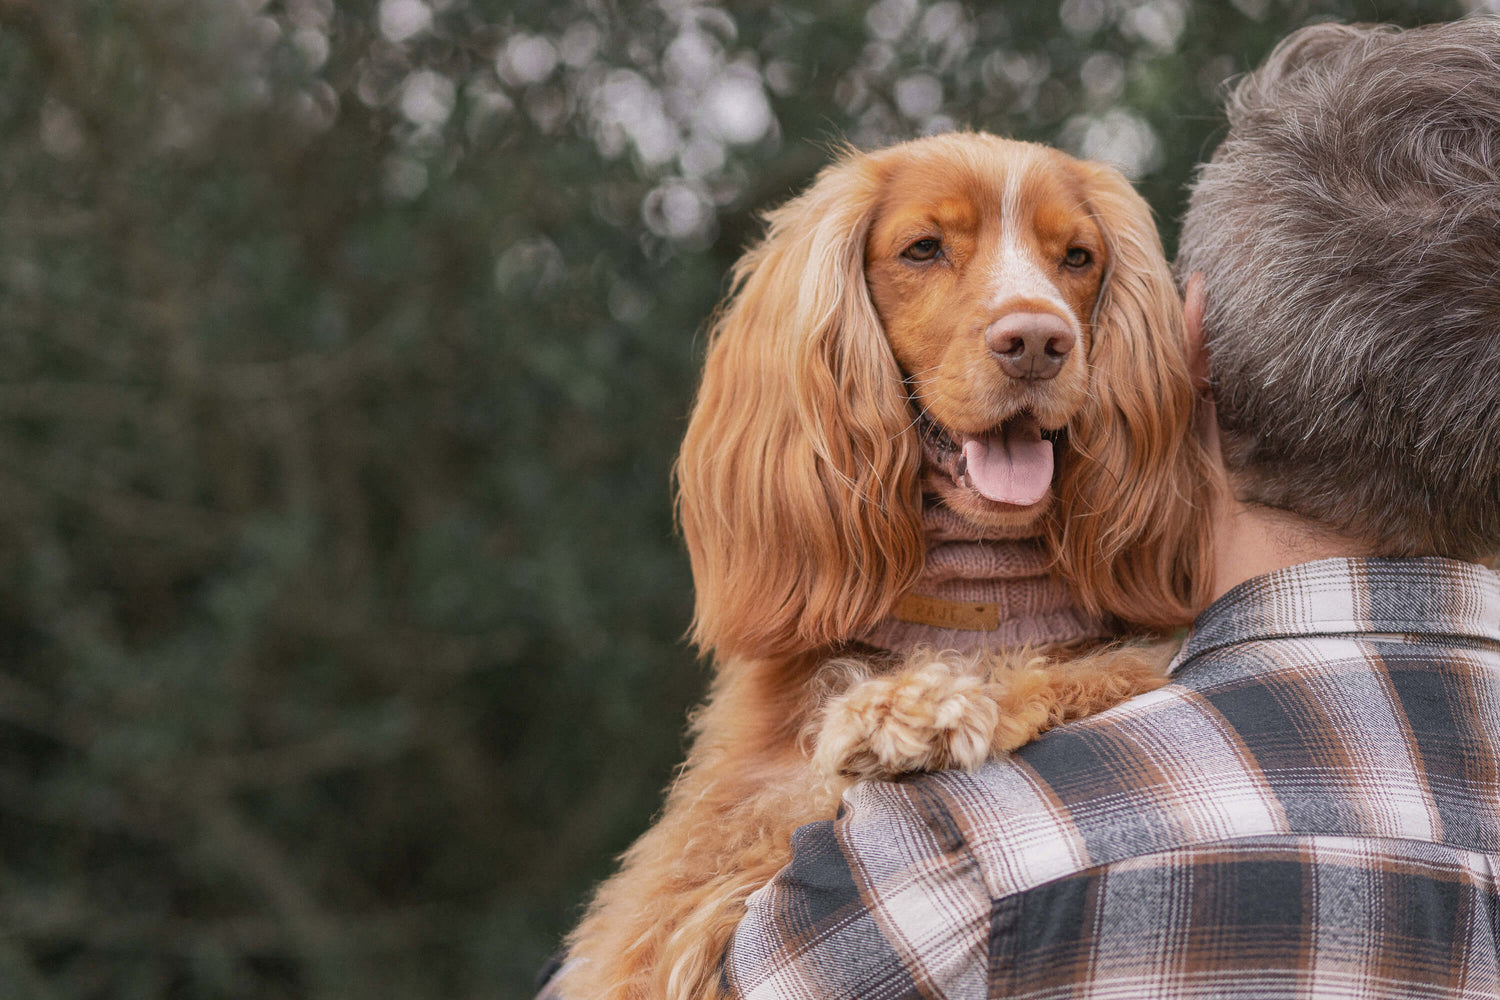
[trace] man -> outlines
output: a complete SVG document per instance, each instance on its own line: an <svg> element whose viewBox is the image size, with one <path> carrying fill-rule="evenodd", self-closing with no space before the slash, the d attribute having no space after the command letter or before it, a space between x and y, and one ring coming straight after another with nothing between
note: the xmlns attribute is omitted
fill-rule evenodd
<svg viewBox="0 0 1500 1000"><path fill-rule="evenodd" d="M724 966L729 991L745 997L1494 997L1500 973L1500 578L1472 561L1500 550L1500 18L1403 31L1321 25L1292 34L1229 98L1230 132L1195 184L1180 243L1190 332L1206 341L1217 415L1203 430L1220 443L1226 495L1215 504L1215 600L1190 631L1168 687L1052 733L975 773L948 772L852 788L838 820L798 830L793 863L751 902Z"/></svg>

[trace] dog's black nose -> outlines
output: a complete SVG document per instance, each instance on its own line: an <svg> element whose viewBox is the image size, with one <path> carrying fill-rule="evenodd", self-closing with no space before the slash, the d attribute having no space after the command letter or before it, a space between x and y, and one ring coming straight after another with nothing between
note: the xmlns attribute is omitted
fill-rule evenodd
<svg viewBox="0 0 1500 1000"><path fill-rule="evenodd" d="M1005 373L1013 378L1030 381L1051 379L1058 374L1075 344L1075 337L1067 322L1056 314L1027 312L1009 314L991 323L985 331L986 345Z"/></svg>

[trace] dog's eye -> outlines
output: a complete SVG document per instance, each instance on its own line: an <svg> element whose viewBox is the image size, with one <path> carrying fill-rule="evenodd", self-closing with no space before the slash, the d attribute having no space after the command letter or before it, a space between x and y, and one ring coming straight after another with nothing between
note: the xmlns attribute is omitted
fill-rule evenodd
<svg viewBox="0 0 1500 1000"><path fill-rule="evenodd" d="M1066 252L1064 259L1064 263L1071 268L1081 268L1086 266L1092 261L1092 256L1089 251L1081 247L1070 247Z"/></svg>
<svg viewBox="0 0 1500 1000"><path fill-rule="evenodd" d="M941 242L935 238L924 238L913 243L904 250L902 255L910 260L921 261L930 260L938 256L942 248Z"/></svg>

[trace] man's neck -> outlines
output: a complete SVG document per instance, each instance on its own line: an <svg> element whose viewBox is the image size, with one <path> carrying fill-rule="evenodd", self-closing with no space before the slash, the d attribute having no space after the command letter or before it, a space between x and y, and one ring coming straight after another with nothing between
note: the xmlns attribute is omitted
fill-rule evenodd
<svg viewBox="0 0 1500 1000"><path fill-rule="evenodd" d="M1325 526L1283 511L1225 498L1215 504L1214 547L1214 600L1246 580L1294 565L1326 558L1358 557L1372 555L1372 547L1360 540L1330 530Z"/></svg>
<svg viewBox="0 0 1500 1000"><path fill-rule="evenodd" d="M1239 584L1267 573L1319 559L1374 555L1372 545L1290 513L1234 499L1231 479L1224 466L1219 427L1210 388L1209 359L1204 345L1202 324L1206 306L1202 274L1195 272L1188 279L1184 303L1184 313L1190 362L1201 397L1196 430L1217 472L1211 507L1214 560L1213 600L1217 599Z"/></svg>

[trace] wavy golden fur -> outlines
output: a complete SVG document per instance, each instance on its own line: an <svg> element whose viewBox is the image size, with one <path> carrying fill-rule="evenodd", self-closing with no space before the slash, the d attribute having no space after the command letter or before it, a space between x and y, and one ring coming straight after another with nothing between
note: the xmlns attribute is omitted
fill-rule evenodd
<svg viewBox="0 0 1500 1000"><path fill-rule="evenodd" d="M710 699L692 720L693 747L657 824L630 849L568 943L573 960L553 988L574 1000L704 997L718 992L718 961L749 894L786 862L793 828L832 815L839 787L811 765L808 739L829 696L887 662L861 655L856 639L889 612L923 567L924 449L916 427L917 411L949 406L897 357L927 334L906 327L904 282L924 282L925 324L972 307L953 275L983 262L979 233L1033 198L1053 206L1033 224L1087 234L1090 267L1058 271L1074 284L1046 301L1066 301L1082 341L1050 388L1074 379L1051 492L1023 517L1034 520L1080 608L1113 616L1126 632L1178 627L1204 602L1206 460L1189 431L1194 409L1179 301L1147 206L1118 172L1043 147L977 134L952 134L840 157L805 193L767 214L768 233L735 267L733 288L710 333L704 376L677 465L679 515L697 586L693 638L716 662ZM942 676L911 688L920 699L981 696L994 719L973 703L981 752L1017 746L1050 724L1105 706L1154 683L1159 660L1102 653L1062 662L1026 653L999 684L956 680L968 668L937 656L909 666L909 677ZM936 196L936 216L960 218L942 274L883 247L894 214ZM994 380L989 360L958 364L955 374ZM884 322L876 299L894 304Z"/></svg>

